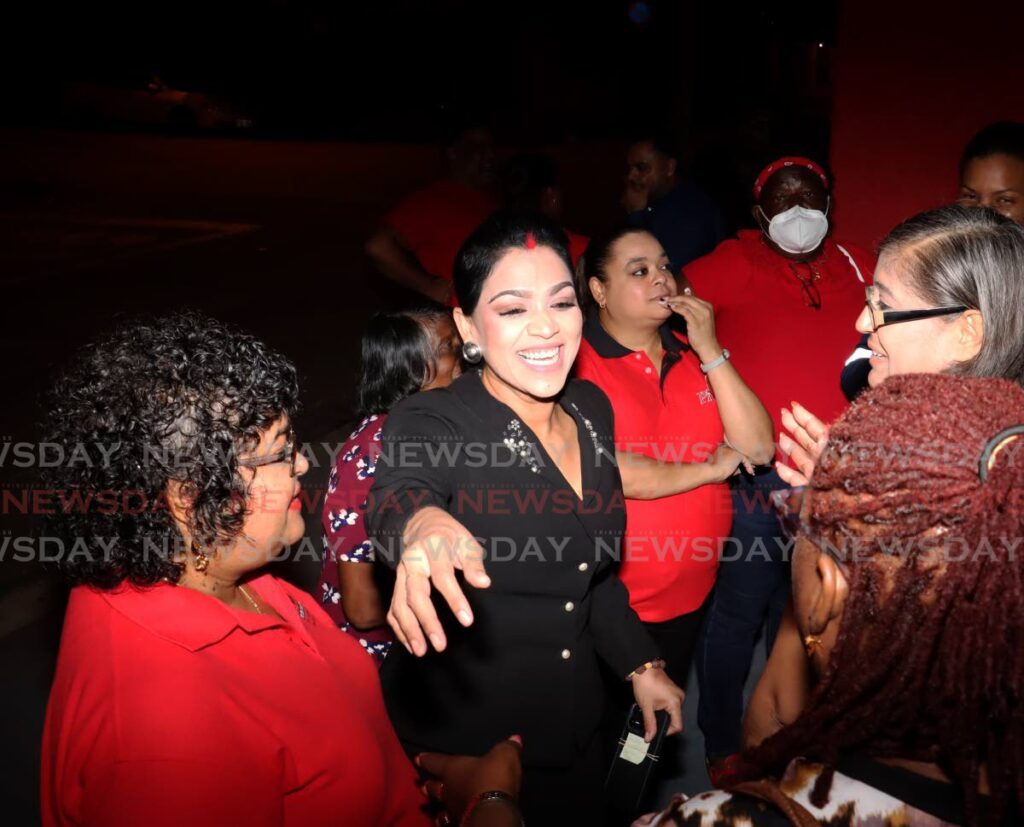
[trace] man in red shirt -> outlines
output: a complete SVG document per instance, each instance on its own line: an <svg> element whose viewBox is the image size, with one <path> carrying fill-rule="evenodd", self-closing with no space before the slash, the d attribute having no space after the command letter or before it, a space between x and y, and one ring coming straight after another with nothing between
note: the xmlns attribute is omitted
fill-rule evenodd
<svg viewBox="0 0 1024 827"><path fill-rule="evenodd" d="M796 398L830 422L847 406L838 377L855 339L854 324L864 305L864 286L874 267L873 257L859 249L829 238L830 184L822 168L808 158L782 158L766 167L755 184L753 216L760 229L745 231L686 267L682 278L714 306L719 339L729 349L736 366L773 417L776 434L781 432L780 411ZM702 656L697 657L701 682L699 718L711 770L722 769L722 760L739 750L743 688L757 635L767 616L769 650L789 592L788 548L769 502L771 491L785 486L773 469L733 485L734 518L731 541L721 560L715 592L708 614Z"/></svg>
<svg viewBox="0 0 1024 827"><path fill-rule="evenodd" d="M378 270L390 279L439 303L452 305L452 269L456 255L464 240L499 205L489 188L494 184L494 148L491 133L483 127L470 127L462 130L445 150L448 167L448 176L408 195L384 218L382 225L366 243L366 252Z"/></svg>

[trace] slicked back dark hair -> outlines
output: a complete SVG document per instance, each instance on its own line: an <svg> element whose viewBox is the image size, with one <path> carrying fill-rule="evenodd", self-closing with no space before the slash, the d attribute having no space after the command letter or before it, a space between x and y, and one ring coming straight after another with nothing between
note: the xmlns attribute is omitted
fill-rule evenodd
<svg viewBox="0 0 1024 827"><path fill-rule="evenodd" d="M960 173L962 177L968 163L973 160L997 154L1005 154L1024 162L1024 122L1002 121L987 125L974 135L965 148L960 161Z"/></svg>
<svg viewBox="0 0 1024 827"><path fill-rule="evenodd" d="M455 293L465 315L471 315L478 304L483 286L502 257L512 248L527 248L527 236L532 235L536 245L551 248L564 263L570 276L573 272L566 233L556 224L537 212L506 209L495 212L472 233L458 252L454 269Z"/></svg>
<svg viewBox="0 0 1024 827"><path fill-rule="evenodd" d="M401 400L418 391L434 377L437 368L434 350L425 325L435 325L450 314L446 308L436 305L401 311L374 314L370 319L362 339L361 376L357 392L356 413L361 417L385 413Z"/></svg>
<svg viewBox="0 0 1024 827"><path fill-rule="evenodd" d="M50 520L50 530L83 553L66 555L59 566L70 581L109 589L127 580L140 586L179 579L184 566L173 558L183 547L165 500L168 483L178 481L192 501L186 517L194 545L208 549L240 535L246 516L248 487L238 472L237 455L254 448L265 431L282 416L293 418L299 407L296 371L292 362L257 339L201 315L187 313L126 324L107 337L83 349L50 393L43 439L62 447L67 457L80 445L88 452L89 462L68 462L47 470L45 479L63 505Z"/></svg>
<svg viewBox="0 0 1024 827"><path fill-rule="evenodd" d="M623 225L591 238L582 257L578 261L575 272L578 296L582 308L589 309L595 302L589 284L590 278L596 278L603 283L607 283L608 278L607 273L615 245L622 239L632 234L644 234L653 235L647 229Z"/></svg>

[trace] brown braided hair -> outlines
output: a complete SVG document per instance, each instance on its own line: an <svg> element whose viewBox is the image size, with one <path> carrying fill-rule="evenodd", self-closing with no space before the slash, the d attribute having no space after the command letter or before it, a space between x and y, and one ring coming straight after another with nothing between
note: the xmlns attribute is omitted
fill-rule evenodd
<svg viewBox="0 0 1024 827"><path fill-rule="evenodd" d="M825 670L800 718L748 753L748 761L763 772L780 772L793 757L806 756L832 765L843 751L855 749L871 755L935 762L963 789L970 823L997 822L1014 807L1024 814L1024 564L1024 437L1000 450L986 482L979 480L978 459L992 436L1024 421L1024 389L1008 380L933 375L896 375L860 398L831 430L829 443L812 477L802 517L809 535L838 549L849 585L837 639ZM827 801L833 773L825 772L813 792L812 803L822 807ZM986 771L992 806L985 816L978 809L979 779Z"/></svg>

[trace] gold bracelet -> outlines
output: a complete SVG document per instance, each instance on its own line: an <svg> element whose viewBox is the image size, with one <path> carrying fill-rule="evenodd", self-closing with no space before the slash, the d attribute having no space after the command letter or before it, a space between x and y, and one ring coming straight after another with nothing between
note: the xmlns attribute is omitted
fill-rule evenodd
<svg viewBox="0 0 1024 827"><path fill-rule="evenodd" d="M662 659L658 658L645 663L635 669L626 676L625 680L630 681L635 677L642 674L650 669L664 669L667 663Z"/></svg>

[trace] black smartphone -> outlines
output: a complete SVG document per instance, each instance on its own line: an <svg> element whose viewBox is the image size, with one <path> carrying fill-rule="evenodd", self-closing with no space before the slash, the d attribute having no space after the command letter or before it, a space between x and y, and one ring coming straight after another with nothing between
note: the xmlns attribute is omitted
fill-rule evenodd
<svg viewBox="0 0 1024 827"><path fill-rule="evenodd" d="M646 788L660 757L661 746L669 724L669 714L663 711L656 711L656 734L649 744L644 741L644 724L642 712L637 705L633 704L627 717L623 731L615 750L615 755L606 780L605 789L609 803L622 813L633 813L641 807Z"/></svg>

